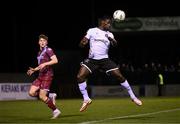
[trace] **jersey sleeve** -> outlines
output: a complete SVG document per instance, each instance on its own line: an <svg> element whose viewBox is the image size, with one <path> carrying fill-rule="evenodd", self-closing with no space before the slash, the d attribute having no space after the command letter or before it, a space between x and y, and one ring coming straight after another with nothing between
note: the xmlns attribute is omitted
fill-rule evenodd
<svg viewBox="0 0 180 124"><path fill-rule="evenodd" d="M114 35L111 33L109 33L108 36L114 39Z"/></svg>
<svg viewBox="0 0 180 124"><path fill-rule="evenodd" d="M86 33L85 37L88 39L90 39L92 34L92 32L90 28Z"/></svg>
<svg viewBox="0 0 180 124"><path fill-rule="evenodd" d="M51 48L47 48L46 53L47 51L48 56L51 57L54 55L55 55L53 50Z"/></svg>

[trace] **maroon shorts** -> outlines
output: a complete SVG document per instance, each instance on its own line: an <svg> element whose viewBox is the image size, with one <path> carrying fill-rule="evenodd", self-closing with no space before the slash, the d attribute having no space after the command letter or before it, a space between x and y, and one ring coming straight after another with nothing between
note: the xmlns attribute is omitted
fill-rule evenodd
<svg viewBox="0 0 180 124"><path fill-rule="evenodd" d="M35 80L33 81L32 85L33 85L40 88L40 89L49 90L52 82L52 76L40 76Z"/></svg>

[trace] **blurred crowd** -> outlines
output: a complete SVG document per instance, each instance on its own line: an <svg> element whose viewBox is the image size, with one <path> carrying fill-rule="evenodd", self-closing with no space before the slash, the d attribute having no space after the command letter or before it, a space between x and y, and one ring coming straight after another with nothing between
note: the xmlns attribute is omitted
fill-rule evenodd
<svg viewBox="0 0 180 124"><path fill-rule="evenodd" d="M133 72L137 71L144 72L155 72L159 73L170 72L180 72L180 61L176 64L164 64L152 62L150 63L146 63L143 65L139 67L134 67L133 64L127 63L123 63L119 64L119 67L122 72Z"/></svg>
<svg viewBox="0 0 180 124"><path fill-rule="evenodd" d="M133 66L133 64L126 62L128 63L120 63L119 66L120 70L122 73L128 80L131 84L136 85L142 85L157 84L158 76L160 74L162 74L164 81L165 84L175 84L180 83L180 61L176 64L164 64L152 62L143 64L144 65L138 66ZM117 85L119 82L109 76L108 76L100 71L101 72L97 72L92 75L89 81L92 85Z"/></svg>

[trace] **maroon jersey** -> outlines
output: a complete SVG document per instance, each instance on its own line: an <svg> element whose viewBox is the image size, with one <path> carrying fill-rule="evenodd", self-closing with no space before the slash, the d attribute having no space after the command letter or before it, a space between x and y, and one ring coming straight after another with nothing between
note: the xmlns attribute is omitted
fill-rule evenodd
<svg viewBox="0 0 180 124"><path fill-rule="evenodd" d="M46 62L50 61L52 56L55 55L52 49L48 47L44 47L43 49L38 52L38 56L37 57L38 61L38 65L39 65ZM39 71L39 76L46 76L44 77L48 76L46 77L53 76L53 70L51 66L45 66L44 68Z"/></svg>

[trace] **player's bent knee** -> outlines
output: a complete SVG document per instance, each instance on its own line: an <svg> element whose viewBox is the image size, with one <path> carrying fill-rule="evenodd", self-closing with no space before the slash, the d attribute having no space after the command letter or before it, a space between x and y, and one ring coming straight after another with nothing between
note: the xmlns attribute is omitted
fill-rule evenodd
<svg viewBox="0 0 180 124"><path fill-rule="evenodd" d="M29 96L35 97L34 96L36 95L35 92L29 91Z"/></svg>
<svg viewBox="0 0 180 124"><path fill-rule="evenodd" d="M84 82L85 80L84 76L80 75L77 75L77 82Z"/></svg>

